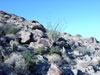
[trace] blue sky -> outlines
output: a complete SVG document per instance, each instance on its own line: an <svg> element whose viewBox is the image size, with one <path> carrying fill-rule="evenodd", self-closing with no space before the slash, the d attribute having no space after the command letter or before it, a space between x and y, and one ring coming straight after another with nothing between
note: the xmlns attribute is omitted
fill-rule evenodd
<svg viewBox="0 0 100 75"><path fill-rule="evenodd" d="M27 19L28 20L36 20L38 21L45 26L47 26L47 25L50 21L53 26L54 26L58 23L60 24L59 29L60 30L63 32L65 32L69 33L73 35L78 34L80 34L85 37L92 37L90 36L96 37L99 41L100 39L100 0L0 0L0 10L2 10L6 11L10 13L17 14L15 15L21 16Z"/></svg>

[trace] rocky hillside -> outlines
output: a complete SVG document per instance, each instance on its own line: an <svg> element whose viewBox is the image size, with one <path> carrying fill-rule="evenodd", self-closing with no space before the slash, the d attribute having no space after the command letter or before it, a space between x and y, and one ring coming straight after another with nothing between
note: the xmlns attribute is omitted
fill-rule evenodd
<svg viewBox="0 0 100 75"><path fill-rule="evenodd" d="M13 14L10 14L6 12L2 11L0 11L0 75L100 75L100 42L96 40L97 39L93 37L87 38L83 38L82 36L78 34L74 36L71 35L67 33L61 33L53 30L49 30L45 29L43 25L42 26L39 22L32 20L33 21L28 21L22 17L17 16Z"/></svg>

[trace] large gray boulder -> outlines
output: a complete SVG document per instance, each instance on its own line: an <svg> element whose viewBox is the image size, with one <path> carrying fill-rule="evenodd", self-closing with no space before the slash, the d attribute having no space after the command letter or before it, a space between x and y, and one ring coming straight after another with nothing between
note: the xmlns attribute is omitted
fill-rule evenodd
<svg viewBox="0 0 100 75"><path fill-rule="evenodd" d="M38 29L36 29L32 31L32 34L35 41L37 41L37 40L46 36L44 32Z"/></svg>
<svg viewBox="0 0 100 75"><path fill-rule="evenodd" d="M29 44L29 48L33 49L37 49L41 47L46 47L42 44L38 44L37 42L32 42Z"/></svg>
<svg viewBox="0 0 100 75"><path fill-rule="evenodd" d="M27 31L21 30L23 31L21 31L17 34L20 36L17 36L21 39L21 43L26 43L30 41L31 39L31 33Z"/></svg>
<svg viewBox="0 0 100 75"><path fill-rule="evenodd" d="M38 39L37 43L42 44L46 47L50 47L54 44L53 43L50 39L46 38L40 38L42 39Z"/></svg>
<svg viewBox="0 0 100 75"><path fill-rule="evenodd" d="M38 29L39 30L44 31L42 32L46 32L46 30L43 25L42 25L38 22L34 20L30 21L29 22L29 27L34 30Z"/></svg>
<svg viewBox="0 0 100 75"><path fill-rule="evenodd" d="M53 63L60 64L61 66L62 61L62 57L58 54L52 54L47 56L48 62Z"/></svg>
<svg viewBox="0 0 100 75"><path fill-rule="evenodd" d="M30 42L29 47L30 48L36 49L42 47L46 47L44 48L51 47L53 43L51 43L53 42L49 40L51 39L44 38L40 38L40 40L39 38L37 42Z"/></svg>
<svg viewBox="0 0 100 75"><path fill-rule="evenodd" d="M61 69L55 64L51 64L51 65L47 74L48 75L65 75L64 71Z"/></svg>
<svg viewBox="0 0 100 75"><path fill-rule="evenodd" d="M98 43L97 39L93 37L90 37L89 40L90 43Z"/></svg>

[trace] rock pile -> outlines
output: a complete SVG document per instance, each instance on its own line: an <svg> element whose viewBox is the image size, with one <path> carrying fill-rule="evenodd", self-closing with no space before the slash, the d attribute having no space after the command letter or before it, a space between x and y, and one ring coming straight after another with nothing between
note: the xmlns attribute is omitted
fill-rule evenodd
<svg viewBox="0 0 100 75"><path fill-rule="evenodd" d="M10 14L6 12L2 11L0 11L0 75L99 75L100 71L100 42L96 40L97 39L93 37L87 38L85 38L78 34L74 36L71 35L67 33L60 33L56 31L51 30L51 31L44 28L45 27L38 22L33 20L32 21L28 21L22 17L17 16L13 14Z"/></svg>

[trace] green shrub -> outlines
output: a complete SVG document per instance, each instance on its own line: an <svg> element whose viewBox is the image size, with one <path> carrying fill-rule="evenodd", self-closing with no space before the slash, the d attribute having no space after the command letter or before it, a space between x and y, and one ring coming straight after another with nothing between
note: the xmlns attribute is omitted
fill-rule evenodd
<svg viewBox="0 0 100 75"><path fill-rule="evenodd" d="M6 34L16 34L19 30L20 29L16 26L10 25L3 25L5 26L1 26L0 29L0 33L4 32L2 33Z"/></svg>
<svg viewBox="0 0 100 75"><path fill-rule="evenodd" d="M57 47L53 47L49 49L49 54L60 53L60 48L56 46Z"/></svg>
<svg viewBox="0 0 100 75"><path fill-rule="evenodd" d="M51 30L47 31L47 36L51 39L55 41L57 41L60 36L60 32L54 31L55 30Z"/></svg>
<svg viewBox="0 0 100 75"><path fill-rule="evenodd" d="M25 55L24 53L24 58L28 67L29 67L29 69L31 72L36 65L37 58L33 57L32 56L30 53L26 53Z"/></svg>
<svg viewBox="0 0 100 75"><path fill-rule="evenodd" d="M42 55L47 52L46 51L45 47L40 47L34 50L34 54L38 55L38 54Z"/></svg>
<svg viewBox="0 0 100 75"><path fill-rule="evenodd" d="M26 63L28 63L29 65L29 63L34 61L32 56L28 53L27 52L24 56Z"/></svg>

